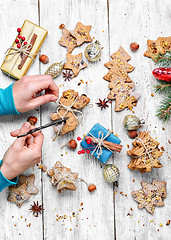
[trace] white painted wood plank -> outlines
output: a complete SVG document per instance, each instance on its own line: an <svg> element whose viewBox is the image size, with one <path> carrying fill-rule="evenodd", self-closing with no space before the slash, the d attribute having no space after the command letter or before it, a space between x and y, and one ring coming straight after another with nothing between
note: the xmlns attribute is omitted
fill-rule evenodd
<svg viewBox="0 0 171 240"><path fill-rule="evenodd" d="M120 185L115 198L116 239L139 239L137 240L146 239L170 239L171 229L165 225L171 213L170 206L170 196L171 192L170 185L171 179L170 175L171 167L168 157L169 146L168 142L171 123L164 124L155 116L156 112L156 105L160 102L161 98L157 93L153 99L150 94L154 92L153 87L156 83L156 81L152 76L152 71L155 67L152 60L144 57L143 54L147 48L146 41L148 39L156 39L160 36L170 36L169 26L170 14L169 16L170 8L168 1L142 1L138 0L122 1L109 1L110 42L110 49L111 53L117 50L120 45L132 56L130 63L136 67L134 71L130 76L136 84L136 91L141 93L141 98L139 101L137 106L133 109L138 117L145 119L146 123L143 129L150 130L153 137L158 137L158 141L167 149L164 155L160 158L164 168L158 169L153 169L152 173L142 174L136 171L132 171L127 168L127 164L130 162L130 158L126 153L128 143L132 147L131 141L127 136L121 124L125 115L129 114L132 112L125 110L119 113L113 112L113 122L114 130L118 132L119 137L121 137L124 149L115 162L119 168L121 173L120 180ZM140 181L146 181L151 182L153 179L164 180L168 182L167 189L167 197L165 200L165 207L161 208L156 207L154 216L152 216L143 209L142 211L137 208L137 203L131 198L131 191L140 189ZM129 47L129 44L135 41L140 44L140 48L136 53L132 53ZM129 197L122 196L118 193L121 191ZM132 218L126 215L129 213L133 214ZM163 224L163 229L158 225L161 223ZM131 206L133 208L133 212L129 210ZM164 125L165 131L161 130ZM136 182L132 182L134 178Z"/></svg>
<svg viewBox="0 0 171 240"><path fill-rule="evenodd" d="M48 177L44 173L43 182L44 201L45 207L44 219L45 239L49 240L56 239L89 239L109 240L114 239L114 218L112 185L108 185L103 179L101 165L97 159L86 155L79 156L76 151L70 151L66 148L61 151L60 147L73 137L82 136L90 130L94 124L98 122L107 128L111 128L111 112L110 107L101 112L94 103L98 101L98 97L103 98L106 96L108 91L106 82L102 80L105 70L103 66L103 62L107 61L108 55L108 48L109 44L108 37L107 10L106 1L62 1L46 1L44 0L40 2L40 23L49 30L49 36L41 52L47 54L50 59L49 65L55 61L59 61L65 58L66 49L60 46L58 42L61 36L61 30L58 28L61 23L64 23L68 29L74 29L77 22L79 21L86 25L92 25L91 36L99 40L104 47L102 55L102 61L96 64L88 64L88 68L80 72L79 76L70 82L64 82L61 74L55 81L58 85L65 84L60 89L60 96L62 91L71 88L79 91L79 93L86 93L91 99L91 103L94 104L92 108L87 107L83 110L84 114L83 124L78 126L74 133L68 134L60 138L55 142L52 142L53 130L51 129L47 130L45 134L45 141L43 150L44 156L43 160L49 169L53 166L57 160L61 161L64 166L70 167L74 171L78 171L80 176L97 185L97 191L92 194L88 192L86 186L80 183L76 192L66 192L61 195L57 193L55 188L52 187ZM49 113L56 110L56 105L52 103L43 108L43 123L49 122ZM56 215L63 215L72 216L72 212L79 213L78 222L73 217L71 221L67 218L66 220L57 222ZM87 44L74 49L73 54L77 54L84 51ZM88 84L77 85L80 79L88 82ZM83 202L83 211L79 212L81 202ZM47 67L42 65L42 73L44 73ZM48 15L48 20L44 17ZM79 146L77 150L81 149Z"/></svg>
<svg viewBox="0 0 171 240"><path fill-rule="evenodd" d="M42 217L35 218L29 210L30 206L33 202L38 200L41 204L42 200L41 185L41 170L37 170L36 166L34 171L32 168L26 172L26 174L30 174L34 173L36 176L36 185L40 191L37 195L34 196L25 203L23 205L20 209L14 204L7 201L8 189L3 190L0 194L0 238L5 240L16 239L23 239L27 240L32 238L37 239L43 239L42 232ZM38 24L38 5L36 0L32 0L28 1L24 0L17 1L11 0L2 0L0 3L0 21L1 37L0 58L0 62L2 63L5 51L13 42L17 34L16 28L21 27L25 19L27 19L37 24ZM27 120L28 116L33 115L37 116L38 120L38 124L40 123L39 112L35 111L31 111L33 112L23 114L19 116L0 116L0 159L2 159L5 152L14 140L10 135L10 131L20 128L23 123ZM16 81L8 77L1 72L0 73L0 88L5 88L9 85ZM39 61L37 58L35 62L31 67L27 74L34 75L39 73ZM30 227L26 226L31 223Z"/></svg>

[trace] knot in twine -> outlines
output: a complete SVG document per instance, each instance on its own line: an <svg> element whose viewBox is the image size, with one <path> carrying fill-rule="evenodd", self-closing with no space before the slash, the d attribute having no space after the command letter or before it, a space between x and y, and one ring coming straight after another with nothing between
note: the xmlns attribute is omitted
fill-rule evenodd
<svg viewBox="0 0 171 240"><path fill-rule="evenodd" d="M63 104L60 102L57 104L59 105L57 109L57 113L63 120L69 111L70 112L71 112L76 119L81 118L83 118L83 114L80 110L74 109L72 108L76 101L77 101L77 97L75 100L71 105L67 106ZM65 114L62 116L59 112L59 110L66 110ZM78 113L82 116L78 116L74 113Z"/></svg>
<svg viewBox="0 0 171 240"><path fill-rule="evenodd" d="M96 157L98 158L102 155L103 149L102 151L102 147L104 147L109 150L109 151L113 153L113 151L103 144L103 142L111 133L109 130L108 132L104 137L104 134L101 130L98 134L98 138L94 137L92 133L91 135L90 131L88 134L94 138L97 143L97 145L93 151L91 155L92 155L96 152L98 156Z"/></svg>
<svg viewBox="0 0 171 240"><path fill-rule="evenodd" d="M32 44L28 44L24 45L24 44L19 48L18 48L11 46L10 49L9 47L5 53L5 57L10 56L9 58L4 60L5 61L9 61L14 58L17 54L24 54L31 58L33 61L34 59L30 54L36 55L38 54L31 53L28 51L32 48ZM10 52L10 50L13 50L13 52Z"/></svg>
<svg viewBox="0 0 171 240"><path fill-rule="evenodd" d="M143 153L139 156L137 158L141 157L141 156L145 155L145 159L147 159L147 155L148 156L150 160L150 165L151 163L151 153L155 151L157 149L155 147L151 148L153 147L149 147L153 150L149 150L148 148L143 142L141 138L136 137L136 140L140 141L144 148L145 149L145 153ZM145 162L144 163L145 165Z"/></svg>

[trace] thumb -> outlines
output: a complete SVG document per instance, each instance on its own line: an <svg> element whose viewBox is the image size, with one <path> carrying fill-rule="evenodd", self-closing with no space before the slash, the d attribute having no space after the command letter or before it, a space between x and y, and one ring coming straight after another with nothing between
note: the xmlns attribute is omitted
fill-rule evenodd
<svg viewBox="0 0 171 240"><path fill-rule="evenodd" d="M21 135L26 133L31 130L31 124L29 122L25 122L27 123L24 123L19 131L18 135ZM15 140L14 145L16 146L20 146L18 147L24 146L26 138L28 137L26 136L24 137L22 137Z"/></svg>
<svg viewBox="0 0 171 240"><path fill-rule="evenodd" d="M37 107L46 103L51 102L57 101L58 97L53 94L46 94L42 96L40 96L38 97L33 100L32 101L32 107L36 108Z"/></svg>

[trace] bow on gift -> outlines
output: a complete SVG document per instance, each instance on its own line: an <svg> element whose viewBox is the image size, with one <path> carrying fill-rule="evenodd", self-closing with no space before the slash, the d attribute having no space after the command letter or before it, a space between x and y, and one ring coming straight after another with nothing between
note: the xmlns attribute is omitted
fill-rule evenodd
<svg viewBox="0 0 171 240"><path fill-rule="evenodd" d="M98 158L102 155L103 149L102 151L102 147L106 148L108 150L113 153L115 151L120 152L122 148L122 145L113 143L108 141L105 141L105 140L111 133L109 130L108 132L104 137L104 134L101 130L98 134L98 138L94 137L93 134L89 133L89 134L91 137L88 136L84 139L87 140L89 138L91 138L91 142L97 144L97 146L95 146L95 148L92 153L92 156L96 151L97 155L97 159Z"/></svg>
<svg viewBox="0 0 171 240"><path fill-rule="evenodd" d="M33 60L35 59L30 55L30 51L28 50L31 50L32 46L32 44L28 44L24 45L20 45L22 46L20 48L12 47L11 45L10 49L9 47L5 53L6 58L7 56L11 56L7 59L3 61L9 61L14 58L17 54L24 54L31 58ZM31 53L31 54L36 55L38 54ZM10 50L13 50L13 52L10 52Z"/></svg>

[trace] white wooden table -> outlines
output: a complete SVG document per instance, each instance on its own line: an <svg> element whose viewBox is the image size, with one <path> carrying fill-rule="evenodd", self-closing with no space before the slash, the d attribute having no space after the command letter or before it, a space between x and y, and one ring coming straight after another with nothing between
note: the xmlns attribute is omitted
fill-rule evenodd
<svg viewBox="0 0 171 240"><path fill-rule="evenodd" d="M171 226L166 226L167 220L171 219L171 163L168 158L169 152L170 123L164 124L156 116L156 106L162 98L157 94L151 97L154 92L153 87L157 81L152 77L151 71L155 68L153 61L142 56L147 47L146 43L147 39L156 39L160 36L170 36L171 5L169 0L112 0L10 0L0 0L0 26L1 32L0 57L2 62L4 52L13 41L16 34L16 30L27 19L41 26L49 31L48 36L41 50L50 57L50 63L64 59L67 50L58 44L61 35L60 24L64 23L68 29L73 29L78 21L86 25L92 25L91 36L99 40L104 48L101 61L96 64L89 64L85 70L81 71L78 77L69 82L64 82L61 75L54 81L59 85L64 84L60 88L60 94L65 90L71 88L86 94L91 98L92 108L86 107L84 111L84 119L74 132L66 135L56 141L52 141L53 133L52 128L44 131L45 138L43 148L43 163L50 169L57 160L61 161L64 165L79 173L80 176L97 185L97 191L91 195L84 184L79 184L77 192L66 192L60 195L52 186L46 174L36 167L29 170L26 174L34 173L36 177L36 184L39 189L39 193L26 202L20 209L14 204L7 202L8 188L0 193L0 239L4 240L19 239L26 240L30 239L55 240L71 239L84 240L96 239L101 240L145 240L150 240L154 239L167 240L171 239ZM150 131L152 136L156 138L166 150L161 159L164 168L158 169L153 169L151 173L141 174L137 171L132 171L127 168L130 158L127 154L127 144L131 145L131 141L128 137L122 125L124 116L132 112L125 110L118 113L114 112L114 102L105 110L101 111L95 104L99 98L105 98L109 92L108 83L101 78L108 72L103 64L109 60L109 55L117 50L120 45L132 56L130 63L137 68L129 75L136 84L136 91L141 93L141 98L134 109L135 115L145 119L146 123L143 128ZM97 122L117 133L123 144L123 151L119 154L115 153L108 163L114 162L120 170L119 188L115 189L102 178L102 164L92 156L86 155L79 156L76 151L70 151L65 148L61 150L61 146L73 137L82 136ZM131 196L131 191L140 189L140 181L146 181L151 182L153 178L167 181L167 196L164 207L155 209L154 217L145 210L139 210L136 203ZM57 105L50 103L37 110L18 116L8 116L0 117L0 159L13 141L9 134L13 130L19 128L30 115L36 115L39 120L37 125L49 122L49 113L55 111ZM44 204L45 213L37 218L33 216L29 209L34 200ZM43 74L48 66L42 64L37 59L28 72L28 75ZM15 81L0 72L0 87L4 88ZM129 44L134 41L140 43L140 49L135 54L130 51ZM84 51L86 44L73 50L73 55ZM57 221L57 216L68 215L66 219ZM88 81L88 84L77 85L80 80ZM77 217L72 217L72 212L79 213ZM122 190L123 195L119 194ZM158 226L162 223L163 227ZM126 214L130 213L131 217Z"/></svg>

